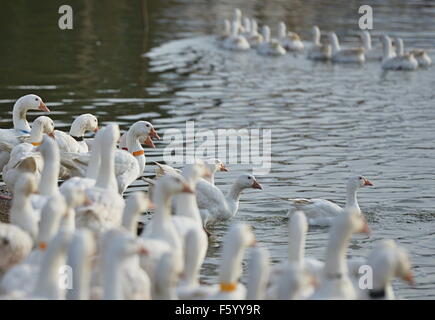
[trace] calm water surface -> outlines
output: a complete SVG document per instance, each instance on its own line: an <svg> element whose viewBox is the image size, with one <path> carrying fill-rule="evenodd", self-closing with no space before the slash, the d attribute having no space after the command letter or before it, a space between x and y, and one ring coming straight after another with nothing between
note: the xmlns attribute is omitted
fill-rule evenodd
<svg viewBox="0 0 435 320"><path fill-rule="evenodd" d="M240 128L272 128L272 169L269 174L257 177L265 191L249 190L242 197L239 213L235 219L215 226L213 238L202 273L205 281L215 282L222 235L233 222L242 221L252 224L259 242L270 248L272 262L279 262L286 256L287 244L286 197L322 197L344 204L346 179L353 174L363 174L375 183L375 187L362 189L359 194L360 206L368 218L373 234L370 238L355 236L350 245L349 256L365 256L379 239L392 238L408 249L412 258L417 285L414 289L396 280L394 284L401 298L435 299L435 204L433 140L435 136L435 68L413 72L382 72L379 63L367 63L362 66L346 66L309 62L303 56L261 57L252 52L236 54L218 49L212 36L218 32L222 20L229 16L236 5L262 23L270 24L274 33L278 21L283 20L306 40L312 24L318 24L324 31L335 30L345 44L357 44L358 6L370 3L374 9L374 38L384 33L401 36L407 46L427 48L434 60L435 34L435 3L428 1L353 1L350 6L347 1L217 1L132 1L124 4L119 1L74 1L74 31L60 31L57 26L59 1L31 3L27 1L1 2L0 9L5 18L0 20L0 127L10 127L12 103L20 96L31 92L40 95L51 109L57 127L66 131L74 116L87 111L97 115L101 124L116 120L124 130L137 119L150 120L161 134L168 128L184 128L186 120L194 120L197 129ZM307 254L323 258L328 235L327 229L310 228L307 239ZM249 170L249 166L230 164L231 173L217 173L216 182L225 191L239 173ZM147 151L147 161L160 161L165 142L158 142L155 150ZM146 189L145 185L137 183L130 190ZM150 164L145 171L150 174L154 171ZM31 112L29 120L39 115Z"/></svg>

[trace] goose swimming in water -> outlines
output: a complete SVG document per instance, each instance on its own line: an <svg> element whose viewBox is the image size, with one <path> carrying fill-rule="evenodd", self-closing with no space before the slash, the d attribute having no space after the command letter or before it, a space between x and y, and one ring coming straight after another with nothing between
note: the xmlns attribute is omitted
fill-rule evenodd
<svg viewBox="0 0 435 320"><path fill-rule="evenodd" d="M332 61L340 63L361 63L365 62L364 49L362 48L348 48L342 49L340 46L337 35L333 32L328 33L328 38L332 48Z"/></svg>
<svg viewBox="0 0 435 320"><path fill-rule="evenodd" d="M393 52L391 40L389 36L383 36L383 45L384 55L382 63L382 68L386 70L404 70L411 71L417 69L418 63L414 56L411 54L407 54L396 56ZM403 46L403 44L399 39L397 44L398 48L398 52L402 52L401 45Z"/></svg>
<svg viewBox="0 0 435 320"><path fill-rule="evenodd" d="M318 26L313 26L312 31L313 38L313 42L311 46L308 51L307 58L311 60L320 60L322 61L331 59L332 53L332 49L330 44L328 43L323 44L320 42L321 36L320 30Z"/></svg>
<svg viewBox="0 0 435 320"><path fill-rule="evenodd" d="M286 51L281 45L279 41L275 39L271 39L271 32L269 27L267 26L263 26L262 30L263 36L263 42L257 45L257 52L262 55L266 55L277 56L283 55L287 52Z"/></svg>
<svg viewBox="0 0 435 320"><path fill-rule="evenodd" d="M304 46L297 33L291 32L287 32L286 26L284 22L280 22L279 25L279 35L278 39L281 44L282 47L287 51L294 51L298 52L303 50Z"/></svg>

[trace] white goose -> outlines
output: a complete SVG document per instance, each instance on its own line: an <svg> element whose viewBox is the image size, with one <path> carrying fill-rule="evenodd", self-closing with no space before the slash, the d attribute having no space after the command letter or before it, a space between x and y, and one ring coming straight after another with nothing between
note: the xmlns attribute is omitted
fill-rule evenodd
<svg viewBox="0 0 435 320"><path fill-rule="evenodd" d="M96 117L91 114L82 114L75 119L72 124L70 129L69 134L55 129L54 133L55 139L61 151L66 152L72 152L76 153L83 152L89 152L88 145L84 139L84 136L87 131L91 131L96 132L98 129L98 121Z"/></svg>
<svg viewBox="0 0 435 320"><path fill-rule="evenodd" d="M223 246L222 259L219 270L219 291L207 297L207 299L228 300L237 300L246 299L247 290L245 286L239 282L242 272L242 262L246 248L256 244L256 240L251 228L247 224L238 223L230 228L228 232L225 236Z"/></svg>
<svg viewBox="0 0 435 320"><path fill-rule="evenodd" d="M218 36L218 41L222 43L224 40L231 36L231 25L229 20L227 19L225 19L224 22L223 26L224 26L223 32Z"/></svg>
<svg viewBox="0 0 435 320"><path fill-rule="evenodd" d="M418 63L413 54L408 54L400 55L396 56L392 48L391 39L387 36L383 36L383 48L384 54L382 64L382 68L386 70L404 70L411 71L417 69ZM401 45L403 48L403 42L399 41L397 44L398 48L398 52L400 53L402 52Z"/></svg>
<svg viewBox="0 0 435 320"><path fill-rule="evenodd" d="M154 138L160 141L160 137L155 129L151 123L146 121L137 121L131 126L127 132L123 133L119 142L119 148L126 151L129 151L128 140L131 140L130 146L134 146L136 141L135 142L135 137L140 139L144 139L144 144L152 148L156 148L151 138ZM128 134L131 130L131 135Z"/></svg>
<svg viewBox="0 0 435 320"><path fill-rule="evenodd" d="M174 257L176 263L175 268L178 274L184 270L184 258L182 238L178 232L171 217L171 202L174 195L184 192L189 193L193 192L185 180L181 176L165 175L156 181L153 201L155 208L154 214L150 222L143 231L141 236L148 245L147 247L150 253L148 256L141 259L141 267L146 270L151 279L154 280L156 273L156 266L162 254L168 251L168 246L175 256Z"/></svg>
<svg viewBox="0 0 435 320"><path fill-rule="evenodd" d="M118 186L118 191L121 195L130 184L142 175L146 162L145 153L139 142L144 139L147 145L155 146L150 138L150 132L155 132L155 130L149 122L143 121L138 121L129 129L126 135L127 150L116 150L114 154L116 182ZM61 159L61 164L70 171L68 175L84 177L88 168L90 159L89 154L78 153L63 153Z"/></svg>
<svg viewBox="0 0 435 320"><path fill-rule="evenodd" d="M410 260L407 252L396 244L393 240L384 240L377 244L368 257L366 262L373 270L373 286L371 289L361 290L358 287L356 291L360 293L360 299L385 300L390 300L395 299L395 295L391 283L395 277L400 277L411 285L414 284Z"/></svg>
<svg viewBox="0 0 435 320"><path fill-rule="evenodd" d="M0 284L0 291L8 293L16 291L24 291L29 294L35 285L40 266L44 257L48 245L56 234L58 232L62 217L65 215L67 206L63 197L64 196L58 195L50 198L45 205L41 213L41 217L38 231L38 235L34 244L34 248L22 263L16 265L9 270L4 276Z"/></svg>
<svg viewBox="0 0 435 320"><path fill-rule="evenodd" d="M51 112L39 96L33 94L29 94L21 97L16 101L13 107L13 114L12 116L14 129L0 129L0 141L5 143L14 145L14 141L16 141L16 138L24 134L30 134L30 127L26 117L28 110L40 110L46 112ZM0 173L3 169L3 168L9 160L9 152L0 151Z"/></svg>
<svg viewBox="0 0 435 320"><path fill-rule="evenodd" d="M116 184L115 169L115 152L116 144L120 136L118 124L110 124L105 127L102 139L105 147L101 151L101 164L95 186L85 190L86 194L92 205L79 209L76 215L76 220L77 226L90 227L96 228L99 231L105 230L106 228L117 227L121 225L123 209L125 205L124 200L115 186ZM97 225L95 225L94 217L98 217ZM95 215L90 214L92 211Z"/></svg>
<svg viewBox="0 0 435 320"><path fill-rule="evenodd" d="M290 208L287 214L290 217L295 212L299 210L303 211L307 217L310 225L326 226L330 225L332 219L343 212L342 208L336 204L330 201L322 199L305 199L301 198L299 199L290 199ZM362 176L356 176L350 178L347 183L346 202L345 208L348 208L354 212L361 213L361 211L357 199L357 191L362 187L374 185L366 178Z"/></svg>
<svg viewBox="0 0 435 320"><path fill-rule="evenodd" d="M68 249L67 261L67 265L71 267L72 275L72 288L66 291L66 299L71 300L89 300L91 297L91 277L92 263L97 250L97 244L91 231L84 229L80 229L75 232Z"/></svg>
<svg viewBox="0 0 435 320"><path fill-rule="evenodd" d="M177 300L178 298L176 288L177 283L178 279L178 273L176 267L176 256L173 252L169 251L161 255L158 262L157 267L157 271L155 277L155 282L153 299L158 300Z"/></svg>
<svg viewBox="0 0 435 320"><path fill-rule="evenodd" d="M53 122L50 118L43 116L37 118L32 125L31 135L17 138L17 145L1 142L0 140L0 149L6 152L10 153L8 162L3 169L3 179L9 190L14 190L14 185L19 175L24 172L29 172L34 173L38 181L41 173L43 162L40 154L35 147L41 145L43 138L45 132L51 135L54 129Z"/></svg>
<svg viewBox="0 0 435 320"><path fill-rule="evenodd" d="M281 45L278 40L274 39L271 39L271 32L269 27L267 26L263 26L262 31L263 38L263 42L257 45L257 52L261 55L265 55L278 56L283 55L287 52L286 51Z"/></svg>
<svg viewBox="0 0 435 320"><path fill-rule="evenodd" d="M33 175L29 173L22 173L19 177L14 190L14 196L12 201L12 205L10 211L10 222L18 227L24 231L35 241L38 234L38 222L39 220L32 207L30 197L33 194L37 192L37 187L35 179Z"/></svg>
<svg viewBox="0 0 435 320"><path fill-rule="evenodd" d="M313 42L310 47L307 54L307 58L311 60L319 60L323 61L326 60L330 60L332 56L332 49L330 44L328 43L323 44L320 42L321 36L320 30L318 26L313 26L312 30Z"/></svg>
<svg viewBox="0 0 435 320"><path fill-rule="evenodd" d="M276 265L272 269L268 293L268 298L277 299L280 290L279 286L282 281L282 276L290 270L293 270L299 274L303 274L303 277L311 277L311 283L302 281L298 283L297 290L289 291L288 294L301 299L308 297L314 292L316 281L320 281L324 263L313 258L305 257L305 239L308 228L308 223L305 215L302 211L298 211L293 214L289 220L288 225L289 238L288 239L288 258L287 260ZM289 281L293 279L285 276L283 277Z"/></svg>
<svg viewBox="0 0 435 320"><path fill-rule="evenodd" d="M279 26L279 35L278 40L281 44L282 47L287 51L294 51L298 52L303 51L304 47L304 46L298 34L297 34L293 32L287 32L287 28L285 23L280 21Z"/></svg>
<svg viewBox="0 0 435 320"><path fill-rule="evenodd" d="M250 49L250 46L246 38L239 34L239 24L233 20L231 28L231 36L226 38L222 43L222 47L225 49L235 51L245 51Z"/></svg>
<svg viewBox="0 0 435 320"><path fill-rule="evenodd" d="M337 216L334 220L329 233L329 238L325 258L325 264L323 270L323 276L319 287L309 299L356 299L357 297L353 284L349 276L346 258L346 254L351 236L357 233L361 233L370 234L370 230L362 214L353 211L346 208L343 213Z"/></svg>
<svg viewBox="0 0 435 320"><path fill-rule="evenodd" d="M270 273L269 262L270 255L267 249L263 247L254 247L251 252L250 257L248 264L247 285L247 293L246 300L264 300L266 297L266 291Z"/></svg>
<svg viewBox="0 0 435 320"><path fill-rule="evenodd" d="M238 210L240 197L243 191L244 190L249 188L258 189L262 189L262 187L257 181L253 175L245 174L241 174L234 182L226 196L223 195L222 191L212 184L204 180L200 180L197 184L196 194L197 204L200 211L204 226L208 224L214 223L219 220L227 220L235 216Z"/></svg>
<svg viewBox="0 0 435 320"><path fill-rule="evenodd" d="M382 48L378 47L374 48L372 46L371 36L369 32L365 30L360 33L360 36L364 50L364 55L367 61L368 60L382 60L383 56L383 53Z"/></svg>
<svg viewBox="0 0 435 320"><path fill-rule="evenodd" d="M416 61L417 61L418 67L427 67L431 65L432 61L425 50L421 49L413 49L408 52L405 54L404 46L402 38L396 37L394 39L395 45L396 43L397 56L402 56L413 55Z"/></svg>
<svg viewBox="0 0 435 320"><path fill-rule="evenodd" d="M251 48L256 48L259 44L263 42L263 40L264 40L262 35L258 33L258 27L257 23L255 19L251 19L251 31L249 35L248 34L247 39L249 43Z"/></svg>
<svg viewBox="0 0 435 320"><path fill-rule="evenodd" d="M364 49L362 48L347 48L343 49L340 47L337 35L333 32L328 33L328 38L331 45L332 51L332 61L340 63L361 63L365 62Z"/></svg>

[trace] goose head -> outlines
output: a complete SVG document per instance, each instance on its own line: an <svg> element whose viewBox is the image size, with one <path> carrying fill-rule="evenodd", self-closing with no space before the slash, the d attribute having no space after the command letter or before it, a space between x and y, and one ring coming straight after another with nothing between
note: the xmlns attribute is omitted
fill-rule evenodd
<svg viewBox="0 0 435 320"><path fill-rule="evenodd" d="M245 16L243 20L243 22L244 32L249 33L251 32L251 19L249 19L249 18Z"/></svg>
<svg viewBox="0 0 435 320"><path fill-rule="evenodd" d="M155 146L152 140L152 138L156 138L156 139L160 140L160 137L151 123L146 121L137 121L131 128L132 132L134 136L144 140L144 144L153 148L155 148Z"/></svg>
<svg viewBox="0 0 435 320"><path fill-rule="evenodd" d="M187 183L185 179L183 177L179 176L167 175L163 176L157 180L156 184L156 188L163 188L168 195L172 196L181 193L194 193L194 192Z"/></svg>
<svg viewBox="0 0 435 320"><path fill-rule="evenodd" d="M51 112L40 97L34 94L29 94L19 98L16 102L16 105L20 111L25 113L29 110L38 110L46 112Z"/></svg>
<svg viewBox="0 0 435 320"><path fill-rule="evenodd" d="M242 174L237 178L236 183L240 189L245 189L249 188L258 189L263 189L254 176L249 174Z"/></svg>
<svg viewBox="0 0 435 320"><path fill-rule="evenodd" d="M199 159L195 159L195 162L192 164L186 164L182 170L183 176L191 185L190 186L193 190L195 186L191 184L195 184L200 178L210 178L212 177L212 173L208 166L203 160Z"/></svg>
<svg viewBox="0 0 435 320"><path fill-rule="evenodd" d="M45 116L40 116L33 121L32 126L32 133L36 131L37 131L38 134L46 134L53 138L54 138L54 122L49 117Z"/></svg>
<svg viewBox="0 0 435 320"><path fill-rule="evenodd" d="M71 126L70 134L78 137L83 136L85 132L90 131L97 132L99 128L98 125L98 120L94 115L87 113L88 114L83 114L77 117L73 122Z"/></svg>
<svg viewBox="0 0 435 320"><path fill-rule="evenodd" d="M213 174L217 172L218 171L223 171L228 172L229 170L230 169L226 168L224 164L221 160L217 159L209 159L205 161L208 168Z"/></svg>
<svg viewBox="0 0 435 320"><path fill-rule="evenodd" d="M349 179L347 183L347 189L353 191L355 191L362 187L373 186L373 185L374 184L365 177L360 175L358 176L354 176Z"/></svg>
<svg viewBox="0 0 435 320"><path fill-rule="evenodd" d="M242 17L242 13L240 9L239 8L235 8L233 12L233 21L235 21L239 23L240 23Z"/></svg>

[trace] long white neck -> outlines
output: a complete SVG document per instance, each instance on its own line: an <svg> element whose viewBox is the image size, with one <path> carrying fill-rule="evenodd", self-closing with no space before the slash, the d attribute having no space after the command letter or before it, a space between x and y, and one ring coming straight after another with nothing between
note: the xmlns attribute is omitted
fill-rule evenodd
<svg viewBox="0 0 435 320"><path fill-rule="evenodd" d="M404 46L403 39L399 38L397 38L395 39L397 54L399 56L403 56L404 54Z"/></svg>
<svg viewBox="0 0 435 320"><path fill-rule="evenodd" d="M370 32L364 31L362 34L362 38L363 46L365 50L371 50L372 48L371 41L371 37L369 33Z"/></svg>
<svg viewBox="0 0 435 320"><path fill-rule="evenodd" d="M290 262L296 263L302 266L304 261L305 243L305 232L304 227L298 223L290 224L289 228L288 251L288 258Z"/></svg>
<svg viewBox="0 0 435 320"><path fill-rule="evenodd" d="M259 248L255 248L252 254L248 265L247 288L247 300L260 300L264 299L266 289L269 275L268 257L266 249Z"/></svg>
<svg viewBox="0 0 435 320"><path fill-rule="evenodd" d="M96 180L98 176L101 160L101 144L100 146L101 140L96 138L95 138L93 143L90 157L86 173L87 178Z"/></svg>
<svg viewBox="0 0 435 320"><path fill-rule="evenodd" d="M121 278L121 271L122 261L114 253L112 248L107 248L109 251L104 256L102 260L103 266L102 265L103 281L103 300L122 300L123 298Z"/></svg>
<svg viewBox="0 0 435 320"><path fill-rule="evenodd" d="M320 40L321 36L320 31L318 27L313 27L313 43L316 45L320 45Z"/></svg>
<svg viewBox="0 0 435 320"><path fill-rule="evenodd" d="M383 40L383 60L385 60L391 58L393 54L392 46L391 41L388 37L385 37Z"/></svg>
<svg viewBox="0 0 435 320"><path fill-rule="evenodd" d="M251 34L252 36L256 36L258 33L258 26L256 21L254 19L251 23Z"/></svg>
<svg viewBox="0 0 435 320"><path fill-rule="evenodd" d="M180 279L179 286L186 286L198 284L199 276L200 269L203 261L201 258L200 247L200 241L206 240L207 242L207 238L204 234L204 238L198 231L198 229L191 229L187 234L185 238L185 247L184 258L185 266L183 274Z"/></svg>
<svg viewBox="0 0 435 320"><path fill-rule="evenodd" d="M27 110L23 105L21 98L15 102L15 103L13 107L13 121L14 129L27 131L27 133L31 131L30 125L29 124L27 120L26 121Z"/></svg>
<svg viewBox="0 0 435 320"><path fill-rule="evenodd" d="M176 210L177 215L184 216L192 219L198 223L198 224L202 225L202 221L200 213L198 207L196 199L196 195L191 193L183 193L175 196L175 200ZM191 168L183 170L182 174L190 187L194 190L199 178Z"/></svg>
<svg viewBox="0 0 435 320"><path fill-rule="evenodd" d="M329 37L332 48L333 53L340 51L340 47L337 35L335 33L331 33L330 35L329 33Z"/></svg>
<svg viewBox="0 0 435 320"><path fill-rule="evenodd" d="M282 38L286 37L286 27L285 23L281 22L279 25L279 37Z"/></svg>
<svg viewBox="0 0 435 320"><path fill-rule="evenodd" d="M15 192L10 211L10 220L12 224L16 225L28 233L34 240L36 239L38 227L35 212L34 214L29 195L25 194L21 192Z"/></svg>
<svg viewBox="0 0 435 320"><path fill-rule="evenodd" d="M68 254L67 265L71 267L72 271L72 288L67 291L66 299L70 300L89 300L90 296L91 268L90 261L88 260L86 240L81 236L77 236L74 240L69 250Z"/></svg>
<svg viewBox="0 0 435 320"><path fill-rule="evenodd" d="M29 142L32 143L41 143L41 142L43 138L43 126L41 122L37 121L32 124L32 128L30 132Z"/></svg>
<svg viewBox="0 0 435 320"><path fill-rule="evenodd" d="M152 226L152 236L160 236L162 233L166 233L170 222L171 212L171 200L172 196L167 193L163 186L157 183L153 194L153 202L155 206L155 211L152 220L153 221Z"/></svg>
<svg viewBox="0 0 435 320"><path fill-rule="evenodd" d="M242 263L245 247L233 239L229 238L225 243L223 250L223 257L220 268L219 279L220 283L232 283L237 282L241 275L242 271Z"/></svg>
<svg viewBox="0 0 435 320"><path fill-rule="evenodd" d="M241 194L244 189L238 182L237 179L233 184L226 197L228 205L231 206L232 211L233 215L237 210Z"/></svg>
<svg viewBox="0 0 435 320"><path fill-rule="evenodd" d="M44 164L39 185L40 194L50 196L59 193L58 183L58 179L60 167L60 157L59 150L53 142L52 146L54 147L47 148L43 154Z"/></svg>
<svg viewBox="0 0 435 320"><path fill-rule="evenodd" d="M236 37L238 35L239 23L238 24L235 20L234 22L233 20L231 33L232 37Z"/></svg>
<svg viewBox="0 0 435 320"><path fill-rule="evenodd" d="M45 298L56 300L61 298L62 291L60 285L60 268L65 265L66 259L66 245L64 244L65 240L63 238L65 234L61 235L64 231L61 231L49 244L40 268L40 271L35 289L34 290L34 294L38 296L47 297Z"/></svg>
<svg viewBox="0 0 435 320"><path fill-rule="evenodd" d="M264 42L269 42L270 40L270 31L269 27L265 26L264 25L262 32L263 30L262 34L263 33Z"/></svg>
<svg viewBox="0 0 435 320"><path fill-rule="evenodd" d="M115 151L114 143L115 142L111 141L101 148L101 158L100 167L98 175L96 182L96 187L109 190L116 186L115 165L115 159L114 161Z"/></svg>
<svg viewBox="0 0 435 320"><path fill-rule="evenodd" d="M347 187L346 196L346 203L345 207L353 209L359 212L360 210L357 199L357 189L356 187L352 185L348 185Z"/></svg>
<svg viewBox="0 0 435 320"><path fill-rule="evenodd" d="M138 217L140 213L138 210L136 205L129 201L127 201L126 204L122 218L122 224L125 229L129 231L132 235L136 235L137 229L137 225Z"/></svg>
<svg viewBox="0 0 435 320"><path fill-rule="evenodd" d="M351 232L348 228L344 227L342 221L335 221L340 223L332 224L329 234L329 239L327 249L326 259L324 269L325 275L330 276L334 276L339 274L342 276L347 274L347 266L345 257L348 246L351 236ZM341 213L344 214L349 214L347 213Z"/></svg>
<svg viewBox="0 0 435 320"><path fill-rule="evenodd" d="M127 132L127 134L126 139L128 151L132 154L134 153L132 152L138 152L143 151L143 149L139 141L139 138L132 128ZM140 172L142 174L145 167L145 165L146 161L144 153L140 155L134 156L137 161L138 161Z"/></svg>

